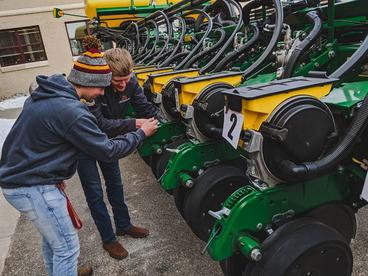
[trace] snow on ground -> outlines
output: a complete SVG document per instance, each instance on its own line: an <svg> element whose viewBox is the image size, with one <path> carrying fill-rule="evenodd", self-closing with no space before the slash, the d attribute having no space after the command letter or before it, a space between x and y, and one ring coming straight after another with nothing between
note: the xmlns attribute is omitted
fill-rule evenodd
<svg viewBox="0 0 368 276"><path fill-rule="evenodd" d="M0 102L0 111L11 109L17 109L22 108L27 97L28 96L21 96L9 99ZM8 134L15 121L15 119L8 119L0 118L0 157L1 155L1 151L4 141Z"/></svg>
<svg viewBox="0 0 368 276"><path fill-rule="evenodd" d="M9 132L15 121L15 119L1 119L0 117L0 154L1 156L1 152L3 144Z"/></svg>
<svg viewBox="0 0 368 276"><path fill-rule="evenodd" d="M0 110L13 109L18 108L22 108L24 104L24 102L27 98L29 96L19 96L21 97L12 98L5 100L1 102L0 103Z"/></svg>

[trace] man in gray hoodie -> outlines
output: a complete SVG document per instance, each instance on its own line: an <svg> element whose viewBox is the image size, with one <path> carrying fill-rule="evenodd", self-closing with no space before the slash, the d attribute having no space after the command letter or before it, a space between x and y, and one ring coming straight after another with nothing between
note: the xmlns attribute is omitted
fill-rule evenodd
<svg viewBox="0 0 368 276"><path fill-rule="evenodd" d="M79 253L79 243L78 236L68 214L65 195L55 186L63 181L72 177L76 170L79 152L86 152L97 160L108 161L119 159L133 152L146 136L150 136L156 131L157 121L153 119L146 121L138 130L110 139L98 128L96 119L80 99L92 100L104 93L104 88L110 85L111 73L109 68L99 51L91 49L83 54L91 58L89 64L76 62L67 80L63 75L41 76L36 77L38 87L26 101L22 112L11 130L4 143L0 163L0 185L7 201L28 218L41 234L43 254L46 268L49 275L58 276L77 276L77 260Z"/></svg>

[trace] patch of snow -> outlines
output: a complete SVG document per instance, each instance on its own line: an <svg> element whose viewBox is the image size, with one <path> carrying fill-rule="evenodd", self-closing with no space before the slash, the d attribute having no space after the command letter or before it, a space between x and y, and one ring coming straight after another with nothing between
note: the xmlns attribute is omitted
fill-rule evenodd
<svg viewBox="0 0 368 276"><path fill-rule="evenodd" d="M8 99L1 102L0 103L0 110L12 109L21 108L23 107L25 100L29 97L27 96L18 96L20 97L12 98Z"/></svg>
<svg viewBox="0 0 368 276"><path fill-rule="evenodd" d="M0 119L0 154L1 156L1 152L4 141L16 120L14 119Z"/></svg>

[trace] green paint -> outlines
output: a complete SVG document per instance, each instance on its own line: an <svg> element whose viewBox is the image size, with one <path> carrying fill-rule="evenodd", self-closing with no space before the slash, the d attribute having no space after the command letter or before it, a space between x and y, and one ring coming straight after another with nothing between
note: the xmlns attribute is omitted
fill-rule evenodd
<svg viewBox="0 0 368 276"><path fill-rule="evenodd" d="M239 154L228 142L220 140L222 141L213 141L202 143L195 143L189 142L180 146L177 153L173 155L169 161L164 174L161 179L161 186L166 190L171 190L176 188L180 184L181 180L180 175L184 173L188 175L195 174L201 169L221 163L239 158Z"/></svg>
<svg viewBox="0 0 368 276"><path fill-rule="evenodd" d="M336 201L341 201L351 205L350 199L359 197L353 194L348 183L354 183L353 178L362 184L365 178L361 178L348 168L340 168L330 174L310 181L294 184L281 184L274 187L261 191L249 184L234 192L225 202L223 206L231 210L229 216L223 215L221 219L217 221L212 231L212 236L220 226L222 230L215 236L209 246L208 251L214 260L223 260L231 256L240 247L244 254L250 251L248 249L257 246L252 240L246 241L259 231L263 231L276 220L284 218L288 216L298 216L314 208L326 203Z"/></svg>
<svg viewBox="0 0 368 276"><path fill-rule="evenodd" d="M151 155L155 153L158 149L162 149L163 145L170 143L175 138L183 136L185 133L185 126L181 122L177 122L161 123L158 127L157 132L152 136L147 138L139 148L138 151L142 157L146 157Z"/></svg>

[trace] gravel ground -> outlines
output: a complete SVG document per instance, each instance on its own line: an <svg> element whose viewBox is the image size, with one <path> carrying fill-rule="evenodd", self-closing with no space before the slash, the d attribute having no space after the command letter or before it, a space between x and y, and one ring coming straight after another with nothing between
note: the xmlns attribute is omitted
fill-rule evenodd
<svg viewBox="0 0 368 276"><path fill-rule="evenodd" d="M77 176L68 181L68 192L84 223L84 227L80 232L81 251L80 263L87 263L92 265L94 269L94 275L186 275L222 275L217 263L213 262L208 255L201 256L200 251L204 244L195 237L176 210L172 197L164 192L156 182L148 166L140 158L135 154L120 161L124 179L126 199L134 224L149 227L151 234L149 238L138 240L126 237L119 238L130 254L128 258L121 261L114 260L102 249L100 239L91 217ZM40 246L40 238L30 223L22 217L18 223L9 254L6 260L3 275L45 275ZM353 243L354 259L354 276L368 275L367 263L368 257L368 237L367 233L368 225L366 207L358 213L359 229L356 239Z"/></svg>

